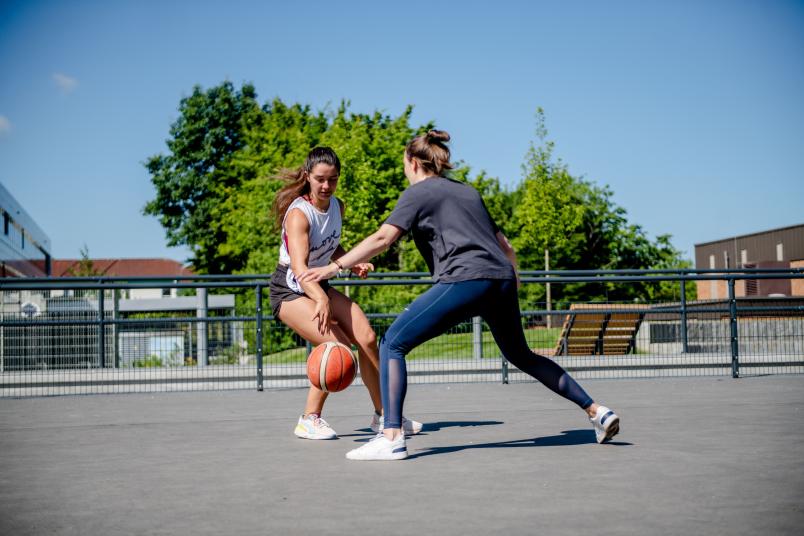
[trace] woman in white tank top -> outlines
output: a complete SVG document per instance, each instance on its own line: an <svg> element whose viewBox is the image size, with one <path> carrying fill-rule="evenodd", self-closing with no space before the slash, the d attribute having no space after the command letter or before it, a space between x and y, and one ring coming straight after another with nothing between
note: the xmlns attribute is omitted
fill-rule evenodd
<svg viewBox="0 0 804 536"><path fill-rule="evenodd" d="M341 203L332 195L327 211L322 211L312 203L309 196L298 197L292 201L286 212L282 224L282 232L279 256L279 263L285 266L291 266L291 259L288 250L288 234L284 224L288 216L294 210L300 211L306 218L309 230L307 234L308 242L308 249L307 266L312 267L325 266L331 262L332 256L339 244L341 235L342 219ZM303 290L296 280L293 271L288 269L286 279L287 286L296 293L303 294Z"/></svg>
<svg viewBox="0 0 804 536"><path fill-rule="evenodd" d="M279 176L288 183L277 193L274 203L274 211L282 233L278 265L270 283L270 298L273 315L314 346L330 340L357 347L360 375L368 390L375 410L370 425L377 432L381 422L382 404L379 386L379 353L376 336L365 315L358 305L324 281L312 283L298 283L294 274L300 274L309 268L325 266L345 253L340 243L344 205L334 196L340 172L340 163L334 151L326 147L316 147L308 154L305 164L296 170L286 171ZM307 439L333 439L338 436L321 415L328 394L310 385L305 408L294 431L296 436ZM353 266L352 272L364 278L374 265L363 263ZM421 429L421 423L406 420L408 433L418 433Z"/></svg>

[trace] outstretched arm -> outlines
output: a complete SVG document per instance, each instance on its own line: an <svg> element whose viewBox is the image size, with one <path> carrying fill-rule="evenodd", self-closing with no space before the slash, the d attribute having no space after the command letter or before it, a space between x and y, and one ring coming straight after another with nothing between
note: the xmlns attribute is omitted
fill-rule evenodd
<svg viewBox="0 0 804 536"><path fill-rule="evenodd" d="M367 277L368 273L374 270L374 265L371 263L359 263L351 267L350 271L355 275L363 279ZM337 260L341 258L347 251L339 244L334 252L331 257L333 260Z"/></svg>
<svg viewBox="0 0 804 536"><path fill-rule="evenodd" d="M378 254L386 250L397 240L402 236L403 232L400 228L389 224L383 224L376 232L366 238L351 250L325 267L319 268L310 268L297 276L299 281L317 281L334 277L340 269L349 269L356 265L367 261Z"/></svg>

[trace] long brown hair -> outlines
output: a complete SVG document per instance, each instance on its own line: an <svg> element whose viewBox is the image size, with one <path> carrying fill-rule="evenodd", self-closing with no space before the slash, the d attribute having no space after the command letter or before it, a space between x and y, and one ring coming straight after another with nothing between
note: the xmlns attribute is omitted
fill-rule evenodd
<svg viewBox="0 0 804 536"><path fill-rule="evenodd" d="M453 165L449 162L450 158L450 151L446 144L450 139L450 135L445 131L435 130L431 130L426 133L415 137L406 145L406 154L409 159L416 158L420 163L423 169L435 175L441 175L445 171L453 169Z"/></svg>
<svg viewBox="0 0 804 536"><path fill-rule="evenodd" d="M335 167L338 174L340 174L341 164L334 150L328 147L315 147L308 154L304 164L296 169L283 169L274 177L288 183L278 191L274 199L273 208L276 225L281 229L285 214L291 204L297 197L305 195L311 191L307 178L317 164L327 164Z"/></svg>

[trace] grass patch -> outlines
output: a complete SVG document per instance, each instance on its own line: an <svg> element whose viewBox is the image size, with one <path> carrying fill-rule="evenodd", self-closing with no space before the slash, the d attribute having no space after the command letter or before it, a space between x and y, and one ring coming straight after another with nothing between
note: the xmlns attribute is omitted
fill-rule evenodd
<svg viewBox="0 0 804 536"><path fill-rule="evenodd" d="M442 335L424 343L415 349L407 356L407 360L430 359L456 359L473 357L473 333L450 333ZM562 328L532 328L524 331L528 344L532 348L554 348ZM265 362L271 364L280 364L301 363L305 362L307 356L305 347L298 347L265 355ZM490 332L484 331L482 335L482 348L484 357L498 357L500 352Z"/></svg>

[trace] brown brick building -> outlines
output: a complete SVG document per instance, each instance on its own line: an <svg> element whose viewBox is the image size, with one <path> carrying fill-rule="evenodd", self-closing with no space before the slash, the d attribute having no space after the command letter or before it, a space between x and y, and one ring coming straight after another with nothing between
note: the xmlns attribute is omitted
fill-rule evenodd
<svg viewBox="0 0 804 536"><path fill-rule="evenodd" d="M799 267L804 269L804 224L739 236L695 245L695 269L783 268ZM760 279L735 281L735 293L737 297L752 296L804 296L804 279L782 279L776 280ZM697 295L700 300L728 298L727 282L723 281L702 281L697 283Z"/></svg>

